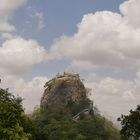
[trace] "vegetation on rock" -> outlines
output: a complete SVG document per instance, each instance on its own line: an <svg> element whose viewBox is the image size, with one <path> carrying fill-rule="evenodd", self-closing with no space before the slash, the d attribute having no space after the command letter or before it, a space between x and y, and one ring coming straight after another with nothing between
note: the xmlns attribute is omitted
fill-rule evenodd
<svg viewBox="0 0 140 140"><path fill-rule="evenodd" d="M28 132L30 132L31 133L33 137L29 139L34 140L120 140L119 133L119 131L114 127L112 123L103 117L98 114L90 119L85 116L82 114L79 120L76 122L72 120L71 116L68 115L61 112L59 114L54 112L45 114L45 112L43 112L38 108L39 109L35 109L31 119L32 121L32 123L28 120L26 124L26 130L28 127Z"/></svg>

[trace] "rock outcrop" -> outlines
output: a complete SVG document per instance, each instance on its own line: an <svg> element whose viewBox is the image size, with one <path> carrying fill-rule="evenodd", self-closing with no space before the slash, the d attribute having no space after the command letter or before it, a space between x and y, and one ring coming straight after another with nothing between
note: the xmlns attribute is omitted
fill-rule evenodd
<svg viewBox="0 0 140 140"><path fill-rule="evenodd" d="M42 110L44 110L46 112L54 112L52 111L59 112L66 112L73 116L80 112L84 110L89 110L89 112L92 111L92 103L87 97L87 92L85 87L80 79L79 74L69 73L64 72L64 74L62 75L57 74L52 80L48 81L45 85L45 90L43 95L41 99L41 105L40 103Z"/></svg>

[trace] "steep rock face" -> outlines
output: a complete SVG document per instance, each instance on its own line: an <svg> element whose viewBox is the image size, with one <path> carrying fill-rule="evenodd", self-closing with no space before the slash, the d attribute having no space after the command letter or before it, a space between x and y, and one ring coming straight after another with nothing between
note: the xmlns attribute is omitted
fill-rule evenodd
<svg viewBox="0 0 140 140"><path fill-rule="evenodd" d="M88 99L86 94L87 94L86 90L83 84L80 79L78 74L69 73L65 73L62 75L58 75L54 78L48 82L47 82L45 86L46 88L42 97L41 102L41 109L47 112L51 111L60 112L67 112L72 115L74 115L84 109L91 108L91 101Z"/></svg>

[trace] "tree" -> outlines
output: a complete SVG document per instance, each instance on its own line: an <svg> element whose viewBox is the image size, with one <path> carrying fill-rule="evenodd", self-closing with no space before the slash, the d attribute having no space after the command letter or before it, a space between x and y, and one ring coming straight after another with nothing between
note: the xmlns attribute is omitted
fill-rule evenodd
<svg viewBox="0 0 140 140"><path fill-rule="evenodd" d="M34 137L34 139L32 140L46 140L44 139L51 140L120 140L120 138L119 131L107 120L103 117L99 115L95 115L88 118L84 115L84 117L82 113L81 115L77 122L73 121L71 117L67 113L61 112L51 112L47 113L43 112L39 109L35 109L35 110L32 116L33 117L32 120L35 126L38 126L35 128L34 126L34 131L30 132L28 128L28 130ZM31 124L29 123L28 123L26 124Z"/></svg>
<svg viewBox="0 0 140 140"><path fill-rule="evenodd" d="M119 122L120 120L122 127L122 128L120 132L121 136L123 140L140 140L140 105L138 105L136 109L133 111L134 110L130 110L130 114L128 115L121 115L120 119L119 117L118 120Z"/></svg>
<svg viewBox="0 0 140 140"><path fill-rule="evenodd" d="M24 111L21 104L22 100L21 98L16 98L10 93L6 90L4 90L0 88L0 139L3 140L23 140L27 139L27 135L26 132L25 134L22 126L22 122L21 124L23 117Z"/></svg>

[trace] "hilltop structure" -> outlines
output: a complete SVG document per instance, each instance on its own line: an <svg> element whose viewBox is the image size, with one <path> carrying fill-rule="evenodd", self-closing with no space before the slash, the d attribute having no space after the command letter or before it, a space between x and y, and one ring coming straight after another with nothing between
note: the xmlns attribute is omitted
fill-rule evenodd
<svg viewBox="0 0 140 140"><path fill-rule="evenodd" d="M58 74L52 79L45 84L45 90L43 95L41 99L41 103L40 105L42 110L49 113L50 112L64 112L70 114L73 118L75 120L79 118L80 113L91 114L93 113L93 102L87 98L87 91L82 82L80 78L79 74L72 73L68 72L64 72L62 75ZM88 90L89 92L89 89Z"/></svg>
<svg viewBox="0 0 140 140"><path fill-rule="evenodd" d="M79 74L72 73L64 72L63 76L62 74L61 76L59 73L52 79L45 83L44 87L47 88L45 87L49 87L55 83L55 81L59 79L59 80L63 80L67 81L65 80L75 79L79 79Z"/></svg>

